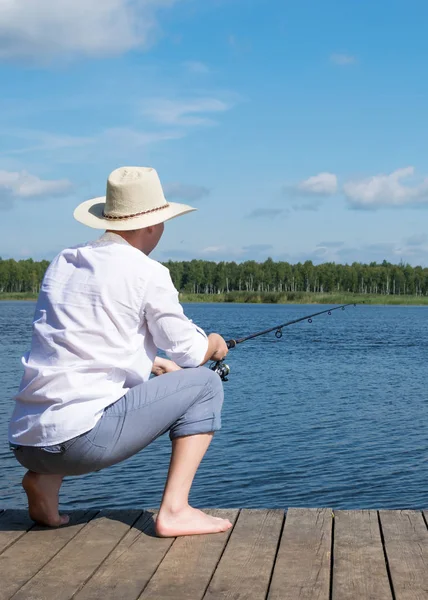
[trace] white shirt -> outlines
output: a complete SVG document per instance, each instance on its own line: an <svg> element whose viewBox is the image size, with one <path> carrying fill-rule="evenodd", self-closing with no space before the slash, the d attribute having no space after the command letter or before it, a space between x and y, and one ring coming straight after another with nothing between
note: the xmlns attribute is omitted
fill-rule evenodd
<svg viewBox="0 0 428 600"><path fill-rule="evenodd" d="M99 240L80 246L63 250L51 263L45 275L35 311L31 348L22 358L24 372L9 428L9 441L15 444L34 446L55 445L92 429L100 418L104 408L118 400L132 387L148 380L158 348L162 350L181 367L196 367L201 364L208 348L207 335L185 316L169 273L168 269L129 244L118 234L105 233Z"/></svg>

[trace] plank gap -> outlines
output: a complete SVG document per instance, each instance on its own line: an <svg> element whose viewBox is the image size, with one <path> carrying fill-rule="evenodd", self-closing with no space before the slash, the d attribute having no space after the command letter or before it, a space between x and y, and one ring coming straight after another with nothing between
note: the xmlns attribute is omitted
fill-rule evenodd
<svg viewBox="0 0 428 600"><path fill-rule="evenodd" d="M29 518L27 511L11 509L6 511L0 516L1 520L0 525L0 541L2 537L2 532L8 534L16 532L16 536L11 534L10 541L7 540L0 543L0 555L7 550L37 525ZM8 523L8 519L12 520L11 527L7 527ZM16 517L16 522L13 521Z"/></svg>
<svg viewBox="0 0 428 600"><path fill-rule="evenodd" d="M3 553L0 562L0 578L3 582L0 592L0 600L12 597L16 594L45 568L56 556L86 525L90 516L98 511L71 511L69 525L58 528L50 528L37 525L20 538Z"/></svg>
<svg viewBox="0 0 428 600"><path fill-rule="evenodd" d="M276 551L272 569L270 576L266 594L265 596L265 600L267 600L269 596L271 586L274 573L276 566L280 546L284 530L286 518L287 518L287 511L284 511L284 516L279 536Z"/></svg>
<svg viewBox="0 0 428 600"><path fill-rule="evenodd" d="M225 544L211 575L202 596L203 599L206 595L213 578L229 543L240 515L243 509L239 509L235 519L232 524L232 526L229 531L230 532Z"/></svg>
<svg viewBox="0 0 428 600"><path fill-rule="evenodd" d="M331 539L330 562L330 572L329 595L329 600L333 600L333 596L334 562L334 552L335 530L336 525L335 520L335 515L333 509L332 511L331 518L332 522L331 529Z"/></svg>
<svg viewBox="0 0 428 600"><path fill-rule="evenodd" d="M138 597L139 599L143 594L153 578L157 575L157 573L162 566L169 553L172 549L179 538L175 537L174 540L169 548L165 553L162 559L157 566L149 580L146 583L140 592L140 593Z"/></svg>
<svg viewBox="0 0 428 600"><path fill-rule="evenodd" d="M388 577L381 537L377 510L340 510L334 511L334 548L332 600L392 600L391 586Z"/></svg>
<svg viewBox="0 0 428 600"><path fill-rule="evenodd" d="M102 510L55 556L44 568L14 595L14 600L38 600L42 599L70 600L80 587L82 582L88 580L88 576L92 574L104 558L123 536L124 532L128 531L130 522L134 522L134 515L136 511L106 511ZM111 516L115 520L110 520Z"/></svg>
<svg viewBox="0 0 428 600"><path fill-rule="evenodd" d="M131 528L135 525L142 515L144 511L141 509L134 520L129 526L128 530L124 531L123 535L118 539L116 544L111 550L104 558L101 562L97 567L78 588L72 595L70 600L73 600L94 575L98 572L105 562L121 542L128 533ZM100 510L98 514L102 512Z"/></svg>
<svg viewBox="0 0 428 600"><path fill-rule="evenodd" d="M73 600L98 600L102 597L106 600L136 600L142 593L176 538L156 538L154 528L154 517L157 511L152 509L145 509L122 540L116 547L100 568L73 598ZM141 557L147 557L143 561Z"/></svg>
<svg viewBox="0 0 428 600"><path fill-rule="evenodd" d="M22 587L28 583L32 578L37 576L43 568L45 568L51 561L55 559L57 555L67 547L67 545L71 543L74 539L88 524L91 521L101 512L97 508L92 515L90 509L87 509L82 516L82 519L84 519L86 515L91 515L91 516L81 529L76 531L74 535L68 540L64 546L60 547L54 555L34 573L32 577L26 582L20 587Z"/></svg>
<svg viewBox="0 0 428 600"><path fill-rule="evenodd" d="M388 578L391 589L392 599L396 600L396 596L389 562L386 546L385 538L383 530L379 511L377 511L377 514L381 539L386 568Z"/></svg>
<svg viewBox="0 0 428 600"><path fill-rule="evenodd" d="M179 537L173 543L163 560L143 591L137 600L169 600L201 600L216 566L230 535L230 528L228 531L212 535L196 535ZM228 518L232 523L236 522L236 517L239 511L235 509L216 509L205 511L209 514L223 518Z"/></svg>
<svg viewBox="0 0 428 600"><path fill-rule="evenodd" d="M288 508L285 523L269 593L268 600L312 600L316 598L328 599L330 582L330 563L332 515L332 508L312 509Z"/></svg>
<svg viewBox="0 0 428 600"><path fill-rule="evenodd" d="M277 549L277 545L284 518L284 509L242 509L226 548L213 576L210 584L204 596L204 600L231 600L239 598L251 600L260 600L265 598L272 571Z"/></svg>

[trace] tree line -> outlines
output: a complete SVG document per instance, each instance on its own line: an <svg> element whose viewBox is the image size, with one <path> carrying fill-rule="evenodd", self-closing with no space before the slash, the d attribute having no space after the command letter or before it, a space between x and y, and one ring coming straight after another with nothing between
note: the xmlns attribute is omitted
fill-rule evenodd
<svg viewBox="0 0 428 600"><path fill-rule="evenodd" d="M239 291L254 292L293 292L332 293L341 292L365 294L428 296L428 269L420 266L413 267L405 263L393 264L386 261L379 263L373 262L366 264L355 262L350 265L346 264L326 263L315 265L310 261L293 265L287 262L277 262L269 258L265 262L247 261L241 263L231 262L217 262L200 260L182 261L169 261L164 264L170 271L173 282L179 291L198 294L220 294ZM0 293L17 293L24 292L37 294L49 262L45 260L41 261L5 259L0 259Z"/></svg>
<svg viewBox="0 0 428 600"><path fill-rule="evenodd" d="M45 260L39 261L34 261L31 259L17 261L13 259L4 260L0 258L0 293L19 293L24 292L36 294L40 291L40 286L46 270L49 265L49 261Z"/></svg>
<svg viewBox="0 0 428 600"><path fill-rule="evenodd" d="M258 292L293 292L334 293L339 292L387 295L428 295L428 268L401 263L397 265L384 261L380 263L373 262L366 264L355 262L350 265L346 264L326 263L315 265L310 261L293 265L287 262L276 262L269 258L265 262L247 261L241 263L231 262L215 262L199 260L185 261L170 261L164 264L169 268L175 286L182 292L206 294L226 293L235 291Z"/></svg>

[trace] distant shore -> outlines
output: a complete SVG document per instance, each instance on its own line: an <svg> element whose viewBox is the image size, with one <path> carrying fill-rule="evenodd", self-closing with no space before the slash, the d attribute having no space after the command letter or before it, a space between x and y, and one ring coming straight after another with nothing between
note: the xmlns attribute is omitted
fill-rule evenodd
<svg viewBox="0 0 428 600"><path fill-rule="evenodd" d="M17 293L0 293L0 301L16 301L20 300L35 301L37 300L37 295L35 295L29 292L24 292L20 293L16 292Z"/></svg>
<svg viewBox="0 0 428 600"><path fill-rule="evenodd" d="M417 306L428 305L428 296L382 295L359 294L329 293L285 292L247 292L233 292L217 294L200 294L180 293L180 302L185 303L240 303L263 304L337 304L360 303L375 305L413 305ZM9 301L23 300L36 301L38 296L31 293L0 293L0 300Z"/></svg>
<svg viewBox="0 0 428 600"><path fill-rule="evenodd" d="M375 305L428 305L428 296L382 295L361 294L331 293L289 292L231 292L227 293L210 295L206 294L196 294L180 293L180 301L184 303L243 303L266 304L340 304L362 303Z"/></svg>

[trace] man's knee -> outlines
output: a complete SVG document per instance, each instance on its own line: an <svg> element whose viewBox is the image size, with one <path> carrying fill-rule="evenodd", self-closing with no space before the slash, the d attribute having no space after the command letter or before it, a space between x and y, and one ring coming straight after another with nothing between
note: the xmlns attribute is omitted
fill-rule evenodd
<svg viewBox="0 0 428 600"><path fill-rule="evenodd" d="M224 396L222 382L219 376L208 368L201 367L193 370L189 376L195 385L199 388L192 404L186 412L173 426L170 431L170 439L187 435L192 435L217 431L221 428L221 414Z"/></svg>

